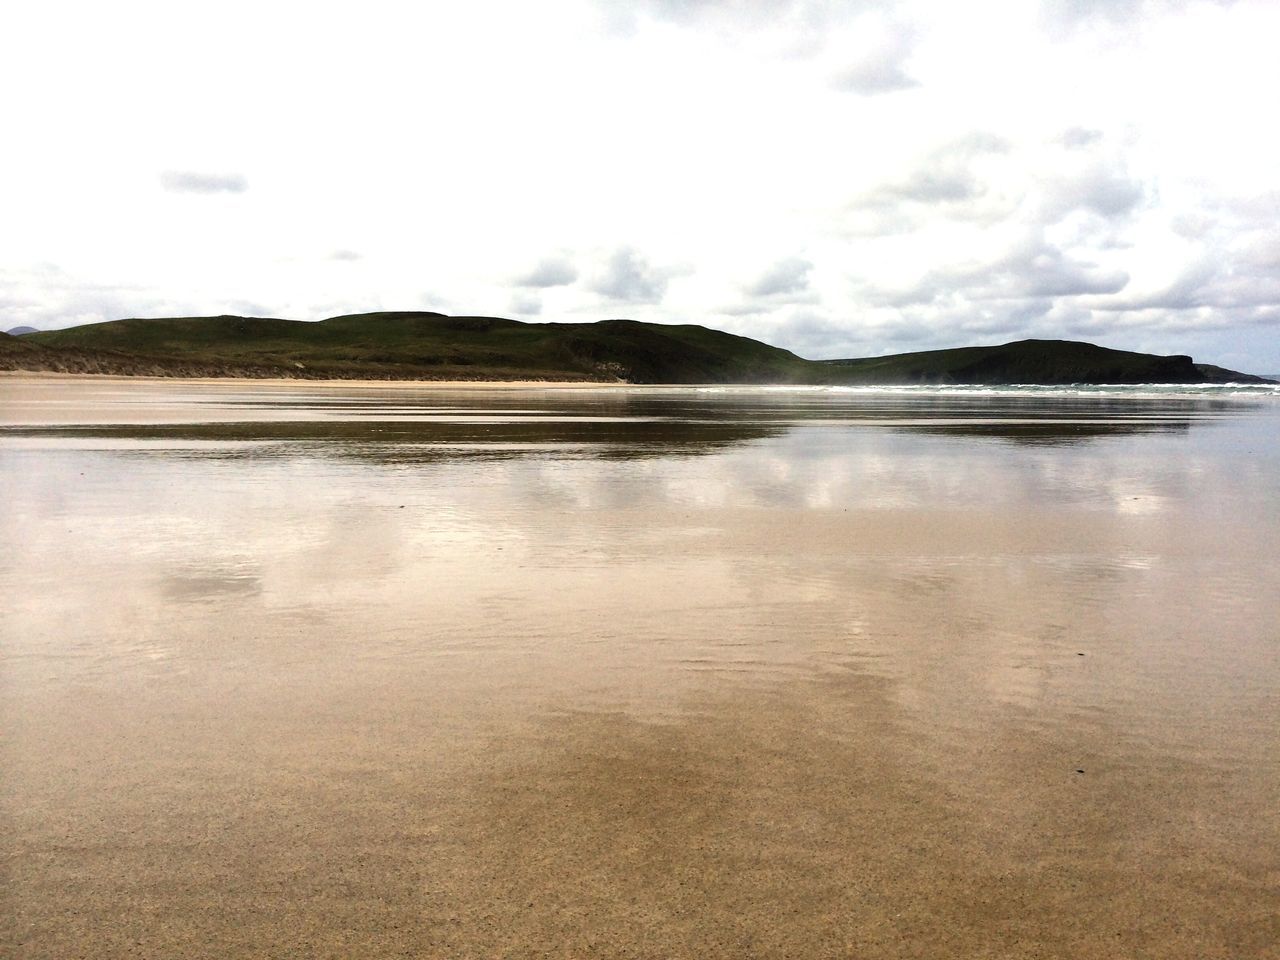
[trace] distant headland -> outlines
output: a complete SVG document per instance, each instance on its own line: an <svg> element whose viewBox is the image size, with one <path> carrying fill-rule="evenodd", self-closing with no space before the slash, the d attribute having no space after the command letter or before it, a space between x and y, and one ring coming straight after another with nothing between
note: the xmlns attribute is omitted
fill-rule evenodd
<svg viewBox="0 0 1280 960"><path fill-rule="evenodd" d="M662 384L722 383L819 385L1265 383L1276 381L1194 362L1188 355L1163 356L1116 350L1078 341L1037 340L843 360L809 360L759 341L697 325L671 325L616 319L587 323L530 323L494 317L449 316L431 312L383 312L340 316L317 322L231 316L118 320L44 332L18 328L18 335L0 334L0 370L180 377L437 380L528 380Z"/></svg>

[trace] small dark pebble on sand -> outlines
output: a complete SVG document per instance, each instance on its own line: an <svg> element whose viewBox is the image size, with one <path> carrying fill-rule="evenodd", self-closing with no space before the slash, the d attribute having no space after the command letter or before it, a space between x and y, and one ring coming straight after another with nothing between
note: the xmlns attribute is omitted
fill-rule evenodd
<svg viewBox="0 0 1280 960"><path fill-rule="evenodd" d="M1078 774L1082 774L1085 772L1084 769L1077 769L1074 771Z"/></svg>

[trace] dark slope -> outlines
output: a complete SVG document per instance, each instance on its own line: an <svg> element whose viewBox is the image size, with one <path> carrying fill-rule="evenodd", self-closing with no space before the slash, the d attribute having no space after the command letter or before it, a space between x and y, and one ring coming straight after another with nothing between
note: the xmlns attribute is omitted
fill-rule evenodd
<svg viewBox="0 0 1280 960"><path fill-rule="evenodd" d="M853 360L809 361L758 341L694 325L666 325L615 319L591 323L527 323L494 317L455 317L423 312L388 312L340 316L316 323L231 316L122 320L26 335L0 350L0 368L181 376L301 377L314 378L625 381L635 383L1004 384L1264 382L1179 356L1163 357L1113 350L1073 341L1030 340L993 347L974 347Z"/></svg>
<svg viewBox="0 0 1280 960"><path fill-rule="evenodd" d="M403 312L340 316L316 323L225 316L200 318L128 319L30 335L26 338L48 348L125 353L159 366L201 367L209 375L462 379L624 380L637 383L714 382L801 382L809 364L786 351L745 338L696 326L673 326L617 320L578 324L530 324L506 319Z"/></svg>
<svg viewBox="0 0 1280 960"><path fill-rule="evenodd" d="M1280 377L1274 376L1256 376L1242 373L1211 364L1196 363L1195 368L1206 377L1208 382L1222 383L1226 382L1237 383L1267 383L1280 382Z"/></svg>
<svg viewBox="0 0 1280 960"><path fill-rule="evenodd" d="M9 364L25 359L34 360L50 352L39 345L18 336L0 332L0 369L17 369Z"/></svg>
<svg viewBox="0 0 1280 960"><path fill-rule="evenodd" d="M991 347L971 347L919 352L864 359L823 361L848 382L871 384L1024 384L1063 385L1077 383L1108 384L1237 382L1266 382L1260 379L1209 365L1196 365L1188 355L1161 356L1109 349L1084 342L1030 339Z"/></svg>

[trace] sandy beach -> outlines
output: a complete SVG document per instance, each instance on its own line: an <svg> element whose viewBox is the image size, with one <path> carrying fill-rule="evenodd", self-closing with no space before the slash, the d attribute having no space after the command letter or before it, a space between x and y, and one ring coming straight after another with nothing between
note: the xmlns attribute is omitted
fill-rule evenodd
<svg viewBox="0 0 1280 960"><path fill-rule="evenodd" d="M1088 402L1078 398L880 399L504 385L129 382L41 377L0 379L0 484L4 630L0 652L5 880L0 952L16 957L862 957L1262 958L1280 956L1280 749L1277 745L1280 489L1275 410L1198 400Z"/></svg>

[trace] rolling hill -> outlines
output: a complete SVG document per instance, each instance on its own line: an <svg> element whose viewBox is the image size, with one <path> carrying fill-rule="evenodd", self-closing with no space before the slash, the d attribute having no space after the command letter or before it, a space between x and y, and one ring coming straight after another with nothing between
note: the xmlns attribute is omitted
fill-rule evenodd
<svg viewBox="0 0 1280 960"><path fill-rule="evenodd" d="M339 316L317 322L230 316L120 320L12 337L0 334L0 369L51 370L132 375L454 380L539 380L649 383L840 384L1160 383L1259 382L1257 378L1194 362L1187 356L1158 356L1114 350L1074 341L1026 340L994 347L972 347L852 360L811 361L758 341L697 325L667 325L617 319L588 323L529 323L494 317L457 317L425 312L385 312Z"/></svg>
<svg viewBox="0 0 1280 960"><path fill-rule="evenodd" d="M1207 364L1197 364L1187 355L1162 356L1109 349L1085 342L1029 339L996 346L927 351L863 359L822 361L851 382L870 384L1024 384L1061 385L1079 383L1131 384L1149 383L1265 382L1259 378Z"/></svg>

